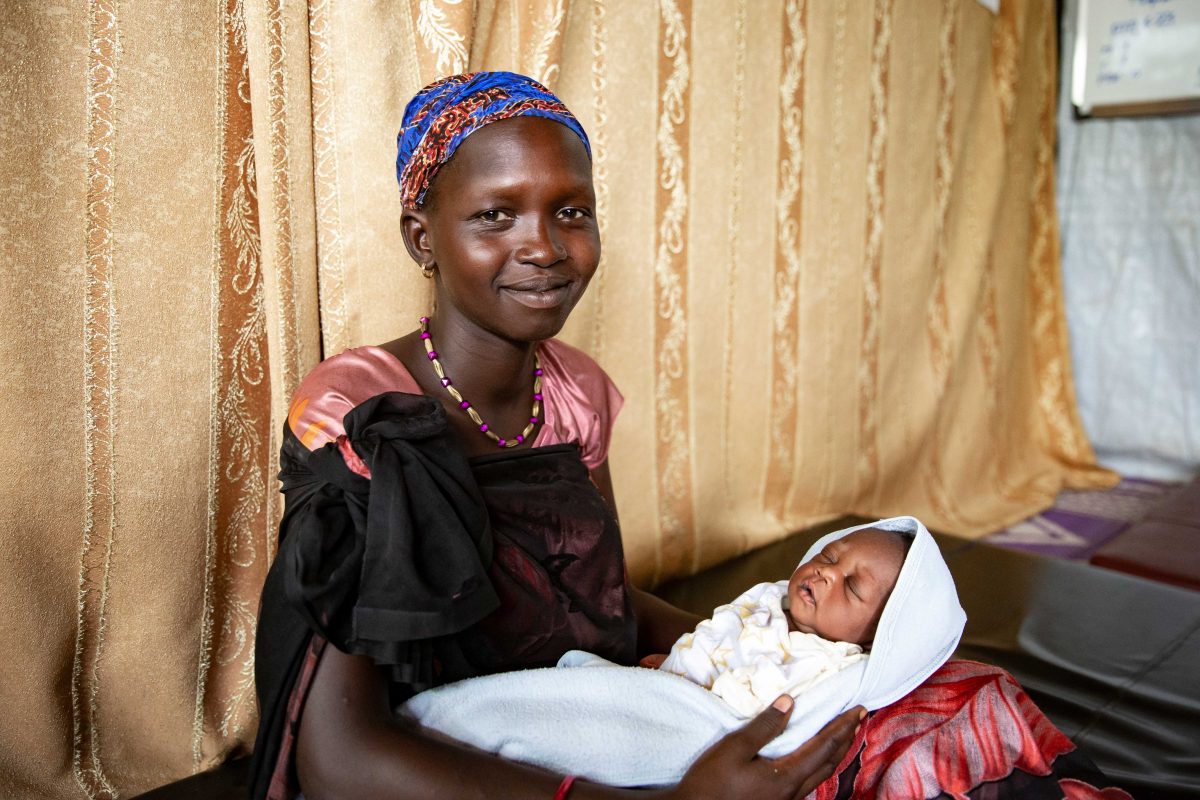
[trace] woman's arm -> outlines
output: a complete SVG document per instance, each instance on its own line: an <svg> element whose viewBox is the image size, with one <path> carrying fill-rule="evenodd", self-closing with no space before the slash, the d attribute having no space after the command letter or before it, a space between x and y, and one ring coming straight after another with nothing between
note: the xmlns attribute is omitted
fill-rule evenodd
<svg viewBox="0 0 1200 800"><path fill-rule="evenodd" d="M296 764L301 787L307 800L331 798L431 798L493 799L518 798L553 798L563 776L497 757L444 738L435 738L413 723L397 719L390 710L386 677L367 657L344 654L331 646L325 649L304 706L297 743ZM655 795L577 783L571 798L651 797Z"/></svg>
<svg viewBox="0 0 1200 800"><path fill-rule="evenodd" d="M691 631L704 618L678 608L643 590L631 586L631 597L638 625L638 638L637 649L639 657L654 654L661 654L669 652L675 641L682 635ZM615 496L608 464L606 460L590 471L591 478L608 504L613 514L617 515Z"/></svg>
<svg viewBox="0 0 1200 800"><path fill-rule="evenodd" d="M425 734L419 726L395 719L389 706L386 677L365 657L347 655L329 646L323 653L304 707L297 744L296 761L301 788L308 800L336 798L461 798L465 799L553 798L563 777L538 768L507 761L458 743ZM786 695L744 727L722 739L696 762L677 787L653 790L620 789L579 781L570 792L571 800L599 800L603 798L753 798L759 800L802 797L832 773L852 742L860 717L858 708L839 716L800 749L778 760L757 757L758 750L783 730L793 703Z"/></svg>
<svg viewBox="0 0 1200 800"><path fill-rule="evenodd" d="M631 595L637 619L638 633L637 651L639 658L655 654L664 654L669 653L674 644L681 636L694 630L703 618L679 608L654 595L632 586Z"/></svg>

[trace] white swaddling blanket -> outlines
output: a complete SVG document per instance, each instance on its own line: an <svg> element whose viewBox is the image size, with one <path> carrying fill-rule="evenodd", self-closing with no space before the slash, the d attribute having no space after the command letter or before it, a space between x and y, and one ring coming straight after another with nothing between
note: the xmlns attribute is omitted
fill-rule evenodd
<svg viewBox="0 0 1200 800"><path fill-rule="evenodd" d="M728 704L743 718L754 717L785 692L795 697L809 690L817 683L867 657L860 646L851 642L826 640L815 634L789 630L789 618L780 601L787 596L789 580L757 584L728 604L721 605L691 633L686 634L675 643L659 670L677 674L709 689Z"/></svg>
<svg viewBox="0 0 1200 800"><path fill-rule="evenodd" d="M656 670L621 667L584 652L572 651L563 656L557 667L484 676L429 690L410 699L399 711L427 727L503 757L617 786L646 786L676 783L695 759L718 739L746 723L721 698L682 677ZM952 578L932 536L915 517L898 517L836 531L818 540L803 557L806 562L831 541L868 526L900 531L915 537L878 626L870 657L833 674L798 696L787 730L760 751L767 756L780 756L803 744L837 714L858 704L871 711L889 705L915 688L949 658L960 638L966 618L958 600Z"/></svg>

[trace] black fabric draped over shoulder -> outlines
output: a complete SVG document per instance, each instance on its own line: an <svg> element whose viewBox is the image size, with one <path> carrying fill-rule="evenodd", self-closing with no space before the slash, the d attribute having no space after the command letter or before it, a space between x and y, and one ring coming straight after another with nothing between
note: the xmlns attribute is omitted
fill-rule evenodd
<svg viewBox="0 0 1200 800"><path fill-rule="evenodd" d="M282 529L287 531L277 557L284 562L284 588L290 605L300 613L309 627L344 652L366 656L391 669L393 680L423 689L432 683L432 639L459 632L494 610L499 602L485 575L492 553L492 539L484 503L465 458L449 438L443 407L426 397L391 392L371 398L345 416L344 425L353 448L372 470L370 481L348 469L334 442L312 452L303 460L290 458L282 477L286 508Z"/></svg>
<svg viewBox="0 0 1200 800"><path fill-rule="evenodd" d="M346 653L367 656L389 672L396 700L434 685L493 672L553 665L566 649L585 649L622 664L635 661L636 625L630 604L619 530L615 517L593 484L574 444L514 450L468 459L449 431L441 404L427 397L390 391L372 398L349 412L343 421L349 443L371 470L370 480L349 470L335 442L310 452L285 428L280 477L286 501L278 553L264 585L256 648L256 678L261 717L252 775L253 796L263 796L280 753L290 702L314 633Z"/></svg>

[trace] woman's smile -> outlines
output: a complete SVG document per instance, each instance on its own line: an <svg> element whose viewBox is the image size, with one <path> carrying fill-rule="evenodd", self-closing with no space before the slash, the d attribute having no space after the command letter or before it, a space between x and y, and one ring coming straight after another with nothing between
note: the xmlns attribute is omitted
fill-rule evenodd
<svg viewBox="0 0 1200 800"><path fill-rule="evenodd" d="M527 307L534 309L548 309L558 307L571 298L572 281L564 277L553 275L543 275L500 285L500 290L510 298Z"/></svg>

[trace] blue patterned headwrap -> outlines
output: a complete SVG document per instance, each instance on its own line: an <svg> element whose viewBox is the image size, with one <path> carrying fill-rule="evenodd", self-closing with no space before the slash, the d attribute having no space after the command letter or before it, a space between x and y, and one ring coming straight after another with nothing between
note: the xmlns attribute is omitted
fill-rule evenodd
<svg viewBox="0 0 1200 800"><path fill-rule="evenodd" d="M591 157L590 144L586 134L576 118L556 96L538 82L526 76L509 72L497 71L454 75L436 81L423 89L408 103L397 139L398 148L396 171L404 206L416 208L422 205L429 186L440 167L448 161L467 136L490 123L519 116L537 116L553 120L567 127L580 138Z"/></svg>

